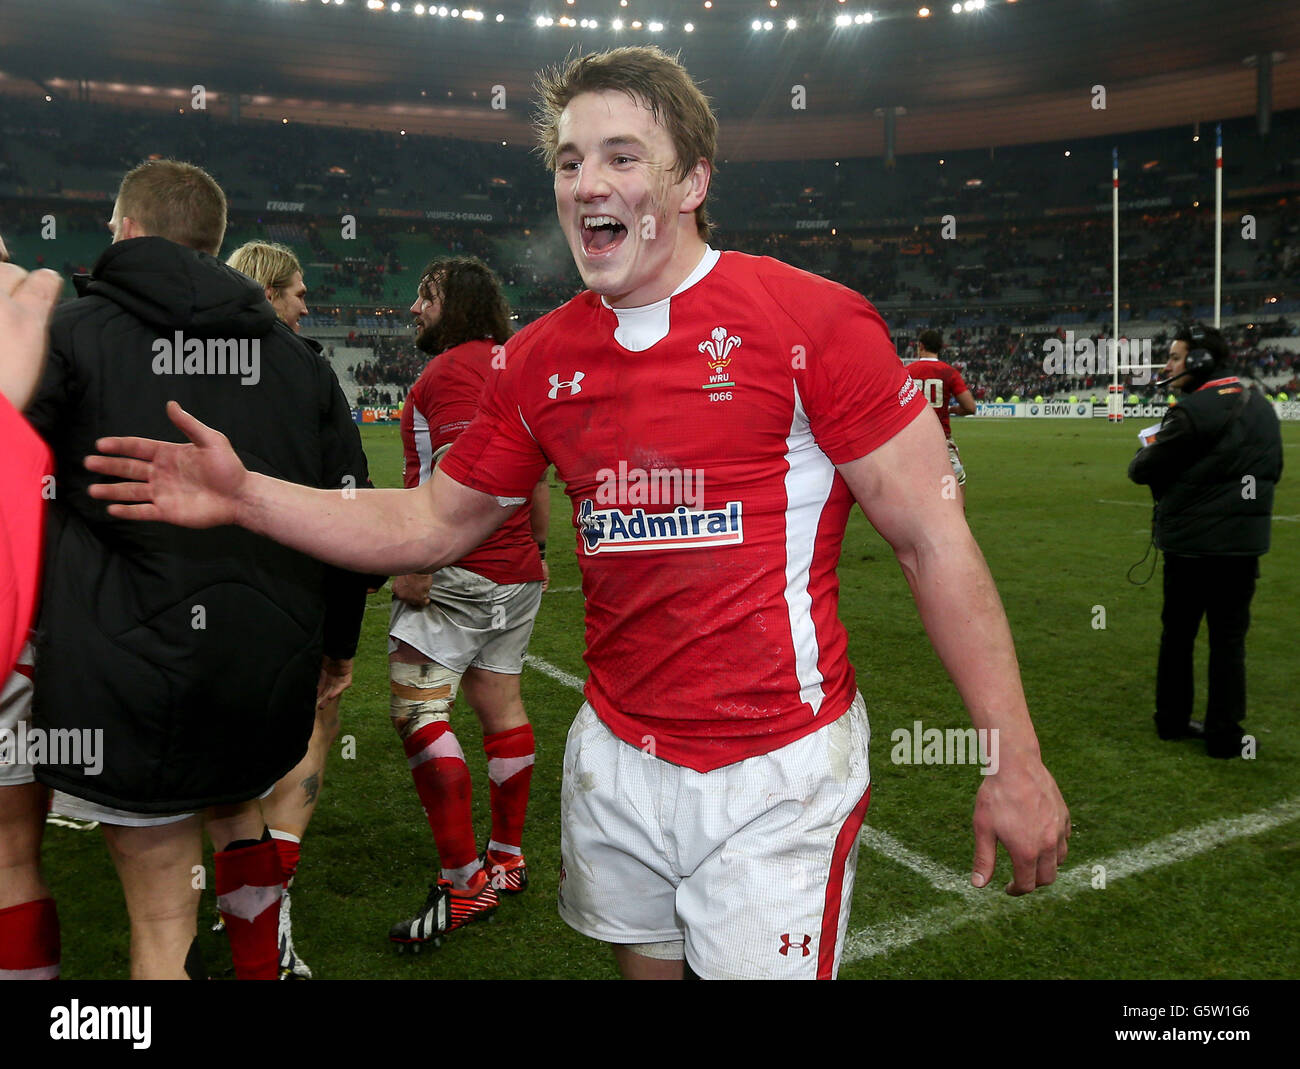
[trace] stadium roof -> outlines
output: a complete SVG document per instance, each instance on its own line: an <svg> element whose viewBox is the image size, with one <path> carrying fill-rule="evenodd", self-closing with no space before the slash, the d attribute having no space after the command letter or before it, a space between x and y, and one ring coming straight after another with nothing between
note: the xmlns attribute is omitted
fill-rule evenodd
<svg viewBox="0 0 1300 1069"><path fill-rule="evenodd" d="M1256 72L1248 58L1273 55L1273 107L1278 110L1300 107L1300 23L1293 0L1017 0L968 0L960 14L942 0L923 19L918 2L838 0L709 0L601 0L502 0L469 8L483 18L453 17L423 5L355 0L6 0L0 27L0 95L39 93L74 97L81 79L96 100L160 107L188 107L191 86L204 85L212 112L227 114L231 93L239 92L244 117L282 118L517 142L527 139L534 72L571 52L651 41L680 54L717 106L723 129L722 154L736 160L881 155L884 145L882 108L904 108L897 122L898 153L949 151L1150 129L1252 114L1256 104ZM1094 85L1106 88L1106 108L1094 108ZM559 19L596 21L596 28L560 26ZM504 87L505 108L492 108L495 86Z"/></svg>

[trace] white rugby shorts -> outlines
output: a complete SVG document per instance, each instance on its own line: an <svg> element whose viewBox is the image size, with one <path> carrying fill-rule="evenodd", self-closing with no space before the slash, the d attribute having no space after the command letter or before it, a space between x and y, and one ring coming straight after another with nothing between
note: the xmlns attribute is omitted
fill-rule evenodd
<svg viewBox="0 0 1300 1069"><path fill-rule="evenodd" d="M958 449L953 439L949 438L946 441L949 460L957 480L958 485L964 486L966 483L966 473L960 457Z"/></svg>
<svg viewBox="0 0 1300 1069"><path fill-rule="evenodd" d="M775 751L703 773L665 762L617 738L585 703L569 732L564 761L561 812L560 918L588 937L616 944L684 942L685 958L695 973L705 979L774 978L834 978L842 951L855 875L858 838L869 797L868 720L860 693L848 711L832 722Z"/></svg>
<svg viewBox="0 0 1300 1069"><path fill-rule="evenodd" d="M32 644L28 642L23 646L15 669L0 687L0 740L0 787L27 784L35 781L33 766L25 762L25 754L17 752L18 723L25 722L30 729L33 686L31 673L34 661Z"/></svg>
<svg viewBox="0 0 1300 1069"><path fill-rule="evenodd" d="M391 604L389 653L397 649L396 639L408 643L431 660L460 675L470 666L502 674L520 675L523 661L542 597L541 581L502 585L467 569L449 565L433 574L429 605L419 610L394 597Z"/></svg>

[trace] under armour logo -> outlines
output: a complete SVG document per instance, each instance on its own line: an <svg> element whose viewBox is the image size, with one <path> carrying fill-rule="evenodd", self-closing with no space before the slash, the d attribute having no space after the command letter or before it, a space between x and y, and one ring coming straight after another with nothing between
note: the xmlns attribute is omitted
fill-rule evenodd
<svg viewBox="0 0 1300 1069"><path fill-rule="evenodd" d="M585 375L583 371L575 371L572 381L560 382L558 374L553 374L548 378L552 388L547 392L550 399L556 399L561 388L568 388L571 396L581 392L581 382Z"/></svg>
<svg viewBox="0 0 1300 1069"><path fill-rule="evenodd" d="M778 952L783 956L788 956L791 949L801 950L801 956L806 957L810 955L811 935L803 934L801 943L792 943L792 938L790 934L786 933L780 936L782 944Z"/></svg>

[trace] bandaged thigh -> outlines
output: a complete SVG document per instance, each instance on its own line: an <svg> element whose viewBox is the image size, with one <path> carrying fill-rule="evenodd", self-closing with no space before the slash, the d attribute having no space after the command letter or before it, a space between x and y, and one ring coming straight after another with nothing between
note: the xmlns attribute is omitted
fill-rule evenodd
<svg viewBox="0 0 1300 1069"><path fill-rule="evenodd" d="M428 724L440 721L449 721L461 675L437 663L412 664L390 661L390 717L403 741Z"/></svg>

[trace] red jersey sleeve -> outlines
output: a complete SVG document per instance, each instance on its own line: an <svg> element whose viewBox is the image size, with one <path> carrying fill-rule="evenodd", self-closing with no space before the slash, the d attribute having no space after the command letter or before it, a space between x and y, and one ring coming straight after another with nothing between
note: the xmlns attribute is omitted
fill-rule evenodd
<svg viewBox="0 0 1300 1069"><path fill-rule="evenodd" d="M463 485L499 497L529 497L549 462L525 424L519 399L519 382L526 353L511 353L507 342L506 369L491 372L486 381L476 417L460 435L441 462L442 471Z"/></svg>
<svg viewBox="0 0 1300 1069"><path fill-rule="evenodd" d="M922 391L898 358L881 316L863 297L837 286L840 299L825 301L816 310L817 327L812 331L804 375L795 377L810 425L819 446L834 464L843 464L865 456L893 437L928 407ZM814 318L804 316L805 329Z"/></svg>
<svg viewBox="0 0 1300 1069"><path fill-rule="evenodd" d="M956 397L959 394L968 390L969 388L962 377L961 372L956 367L952 367L948 385L952 397Z"/></svg>

